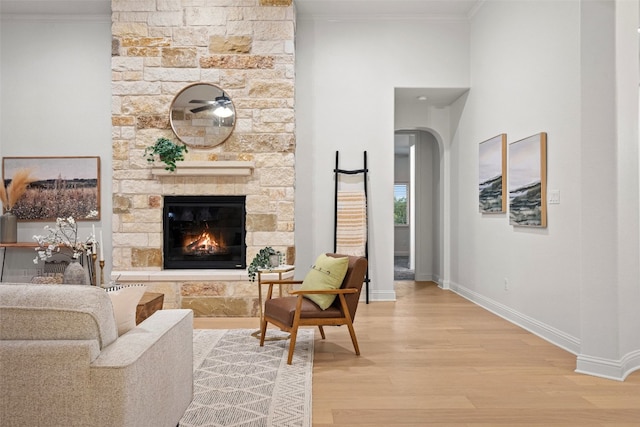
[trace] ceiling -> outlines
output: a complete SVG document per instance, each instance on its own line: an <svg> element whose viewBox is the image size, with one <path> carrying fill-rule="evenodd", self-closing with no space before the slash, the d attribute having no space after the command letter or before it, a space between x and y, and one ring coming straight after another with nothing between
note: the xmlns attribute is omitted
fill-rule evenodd
<svg viewBox="0 0 640 427"><path fill-rule="evenodd" d="M469 19L485 0L294 0L299 19L325 19L334 21L339 20L366 19L392 19L397 18L442 20L447 19ZM111 16L111 0L0 0L0 13L6 17L10 15L62 16L81 18L85 16ZM395 92L395 104L405 104L426 103L431 106L442 107L449 105L463 94L468 89L460 88L397 88ZM426 96L426 101L417 100L417 96Z"/></svg>
<svg viewBox="0 0 640 427"><path fill-rule="evenodd" d="M426 102L428 105L436 107L445 107L451 104L466 92L469 88L395 88L395 104L412 105L418 105Z"/></svg>
<svg viewBox="0 0 640 427"><path fill-rule="evenodd" d="M334 19L374 18L383 19L404 17L442 19L467 19L484 0L294 0L298 14L300 18L321 18ZM47 15L109 15L111 11L111 0L0 0L0 13L22 15L26 14Z"/></svg>
<svg viewBox="0 0 640 427"><path fill-rule="evenodd" d="M347 19L388 19L405 17L431 19L468 19L485 0L294 0L299 18L328 19L334 20ZM4 15L73 16L80 18L99 15L111 16L111 0L0 0L0 13ZM427 95L427 104L439 107L449 105L463 93L465 89L427 89L401 88L396 90L396 103L416 102L416 96Z"/></svg>
<svg viewBox="0 0 640 427"><path fill-rule="evenodd" d="M406 18L455 19L468 19L484 0L294 0L299 18L325 18L335 20L345 19L372 18L385 19L402 17Z"/></svg>
<svg viewBox="0 0 640 427"><path fill-rule="evenodd" d="M0 13L4 15L8 14L21 15L65 15L70 16L93 15L103 15L110 16L111 12L111 0L0 0Z"/></svg>
<svg viewBox="0 0 640 427"><path fill-rule="evenodd" d="M450 105L468 91L468 88L395 88L394 99L394 105L401 105L410 107L414 106L419 109L425 104L433 107L440 108L445 107ZM396 138L394 146L395 153L399 155L409 155L409 139Z"/></svg>

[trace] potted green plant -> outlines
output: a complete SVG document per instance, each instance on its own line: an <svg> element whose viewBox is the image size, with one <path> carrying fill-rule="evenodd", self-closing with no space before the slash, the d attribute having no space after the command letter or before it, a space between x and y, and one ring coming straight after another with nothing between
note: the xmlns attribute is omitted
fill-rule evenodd
<svg viewBox="0 0 640 427"><path fill-rule="evenodd" d="M184 153L188 153L187 145L181 144L177 144L167 138L161 137L156 140L155 144L148 147L144 150L144 155L148 162L154 162L157 154L160 161L164 162L166 166L165 169L174 172L177 166L175 162L184 160Z"/></svg>
<svg viewBox="0 0 640 427"><path fill-rule="evenodd" d="M257 273L259 269L265 269L271 267L277 267L281 261L282 253L276 250L271 247L266 247L261 249L255 256L248 267L248 273L250 281L254 282L256 278Z"/></svg>

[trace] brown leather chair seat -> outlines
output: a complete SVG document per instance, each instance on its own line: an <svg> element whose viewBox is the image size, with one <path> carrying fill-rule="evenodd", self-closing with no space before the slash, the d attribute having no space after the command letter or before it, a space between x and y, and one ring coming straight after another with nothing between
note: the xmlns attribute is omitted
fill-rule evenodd
<svg viewBox="0 0 640 427"><path fill-rule="evenodd" d="M298 297L284 297L267 300L265 304L265 312L268 311L271 318L286 324L293 324ZM300 315L301 318L343 318L342 314L339 308L332 305L324 311L310 299L303 298Z"/></svg>

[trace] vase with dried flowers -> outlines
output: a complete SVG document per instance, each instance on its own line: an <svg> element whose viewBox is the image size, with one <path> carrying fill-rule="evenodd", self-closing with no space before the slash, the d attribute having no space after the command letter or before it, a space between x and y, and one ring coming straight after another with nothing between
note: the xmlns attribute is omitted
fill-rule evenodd
<svg viewBox="0 0 640 427"><path fill-rule="evenodd" d="M0 242L5 243L17 243L17 217L13 214L12 209L16 203L25 193L29 184L37 179L32 177L30 169L19 169L14 175L9 184L5 187L4 183L0 187L0 200L3 205L3 214L0 218Z"/></svg>
<svg viewBox="0 0 640 427"><path fill-rule="evenodd" d="M33 238L39 245L36 249L37 255L33 261L37 264L41 260L47 260L56 254L60 254L69 257L71 261L64 272L64 283L71 284L87 284L88 280L84 267L78 262L83 255L90 256L96 251L97 245L95 234L91 233L86 239L80 239L78 235L78 224L72 216L67 218L57 218L55 227L45 226L46 235L34 235ZM87 218L89 218L97 216L97 211L91 211Z"/></svg>

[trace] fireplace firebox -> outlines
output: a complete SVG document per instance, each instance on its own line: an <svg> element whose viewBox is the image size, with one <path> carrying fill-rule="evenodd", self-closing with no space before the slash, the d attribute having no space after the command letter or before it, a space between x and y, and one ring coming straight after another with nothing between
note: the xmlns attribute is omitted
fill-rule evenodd
<svg viewBox="0 0 640 427"><path fill-rule="evenodd" d="M163 214L163 264L165 269L246 269L245 217L246 215L245 196L165 196Z"/></svg>

